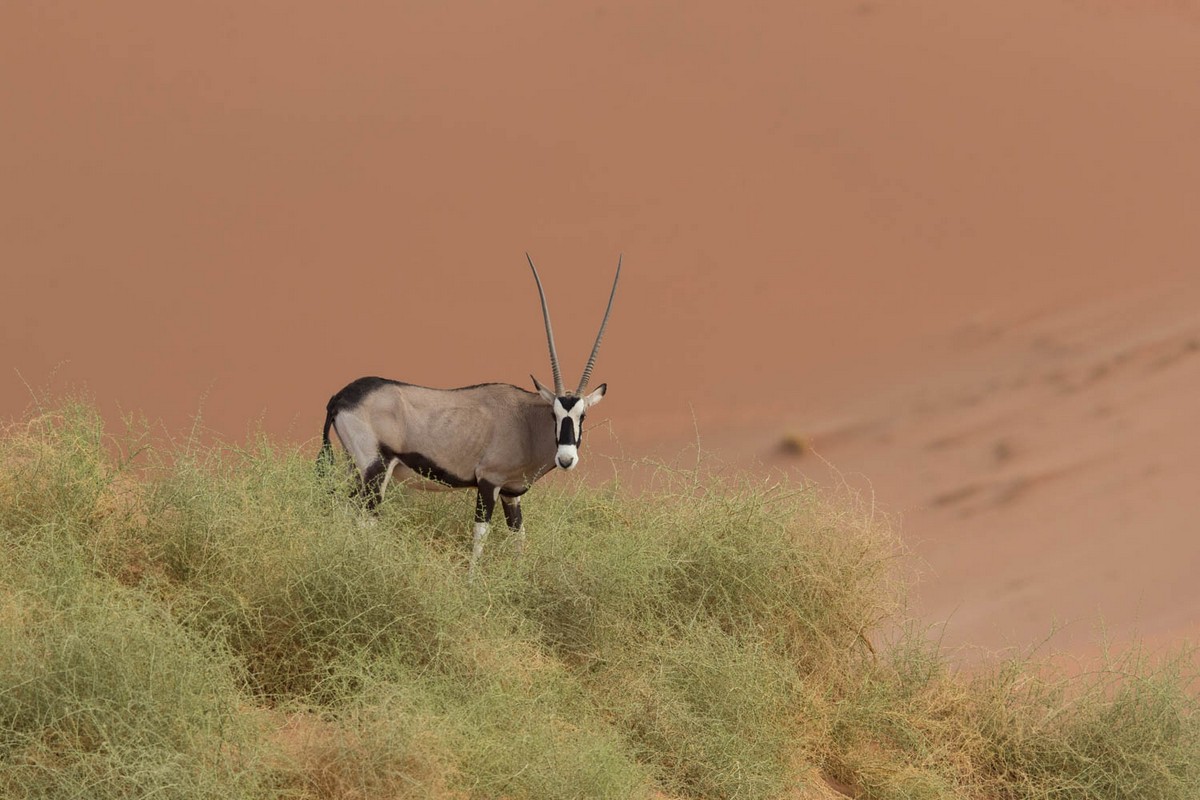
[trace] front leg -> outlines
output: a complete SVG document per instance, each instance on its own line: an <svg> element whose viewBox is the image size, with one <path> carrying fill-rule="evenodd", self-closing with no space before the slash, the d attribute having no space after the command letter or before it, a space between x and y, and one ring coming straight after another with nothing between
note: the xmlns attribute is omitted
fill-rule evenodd
<svg viewBox="0 0 1200 800"><path fill-rule="evenodd" d="M477 484L478 489L473 536L473 547L470 565L470 575L474 575L476 565L483 552L484 543L490 529L490 521L493 514L500 487L484 480L480 479Z"/></svg>
<svg viewBox="0 0 1200 800"><path fill-rule="evenodd" d="M524 553L525 539L525 530L523 524L523 517L520 503L521 499L519 494L511 494L501 490L501 502L508 528L512 531L515 537L515 548L518 555Z"/></svg>

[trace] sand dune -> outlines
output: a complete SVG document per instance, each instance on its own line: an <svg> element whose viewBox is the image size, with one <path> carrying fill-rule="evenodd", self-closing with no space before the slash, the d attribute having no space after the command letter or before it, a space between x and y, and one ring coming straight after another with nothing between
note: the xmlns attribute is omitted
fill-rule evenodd
<svg viewBox="0 0 1200 800"><path fill-rule="evenodd" d="M328 9L230 1L187 10L136 0L93 6L11 3L0 10L0 260L8 302L0 340L0 414L15 415L30 403L29 389L87 387L111 416L140 411L177 432L198 412L217 434L240 437L253 424L300 441L317 435L326 398L353 377L374 373L442 387L546 374L544 339L523 252L534 254L547 285L566 373L581 368L620 252L627 271L595 376L612 389L591 445L599 453L672 455L697 437L720 456L833 478L810 456L792 460L774 452L782 436L805 436L854 484L869 479L881 508L902 512L906 534L930 567L919 604L934 619L950 616L947 640L995 647L1037 639L1058 618L1072 647L1101 613L1115 632L1174 638L1194 629L1200 596L1187 571L1196 564L1194 499L1200 235L1194 212L1200 177L1200 18L1196 3L1057 0L773 3L746 8L711 2L408 7L382 3Z"/></svg>
<svg viewBox="0 0 1200 800"><path fill-rule="evenodd" d="M830 435L813 434L812 445L846 480L902 514L904 530L928 570L918 598L926 619L948 619L946 642L994 648L1031 645L1059 625L1056 647L1081 647L1103 634L1121 642L1137 635L1159 642L1195 636L1200 630L1200 599L1191 587L1200 552L1192 495L1200 472L1200 435L1189 401L1200 393L1200 291L1160 288L1103 302L1064 307L1023 320L969 327L942 337L940 357L907 361L922 366L910 384L885 387L874 396L848 395L833 413L865 421ZM767 459L828 482L840 477L810 454L797 459L775 454Z"/></svg>

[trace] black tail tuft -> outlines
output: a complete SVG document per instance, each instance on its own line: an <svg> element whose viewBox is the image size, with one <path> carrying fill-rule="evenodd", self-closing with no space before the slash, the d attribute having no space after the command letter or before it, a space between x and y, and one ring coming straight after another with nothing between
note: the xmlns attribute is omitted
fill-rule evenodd
<svg viewBox="0 0 1200 800"><path fill-rule="evenodd" d="M317 458L317 467L319 474L323 475L327 474L333 463L334 456L329 434L333 423L335 414L332 400L327 409L322 438L322 445Z"/></svg>

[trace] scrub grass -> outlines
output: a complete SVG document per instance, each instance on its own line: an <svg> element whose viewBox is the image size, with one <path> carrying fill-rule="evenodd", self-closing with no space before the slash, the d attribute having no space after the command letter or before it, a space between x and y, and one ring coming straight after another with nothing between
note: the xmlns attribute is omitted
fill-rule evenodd
<svg viewBox="0 0 1200 800"><path fill-rule="evenodd" d="M1107 656L1082 676L1029 660L1007 661L963 676L904 614L903 554L887 520L856 503L811 489L667 470L642 494L551 478L531 493L526 512L530 548L520 559L498 523L473 583L466 580L473 495L394 492L372 519L351 499L348 475L317 476L311 453L258 436L245 445L149 444L143 426L112 437L87 403L69 403L5 428L0 439L0 795L13 797L328 798L792 798L833 796L834 787L861 798L1192 798L1200 796L1200 731L1192 653L1152 660L1137 649Z"/></svg>

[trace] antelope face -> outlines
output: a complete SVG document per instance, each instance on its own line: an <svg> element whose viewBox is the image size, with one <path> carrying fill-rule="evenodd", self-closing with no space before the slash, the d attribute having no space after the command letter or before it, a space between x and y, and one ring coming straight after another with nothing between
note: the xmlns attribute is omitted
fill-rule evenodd
<svg viewBox="0 0 1200 800"><path fill-rule="evenodd" d="M538 384L539 393L551 406L553 412L555 436L557 444L555 462L558 467L567 470L573 469L578 463L583 430L582 426L588 409L600 402L606 393L606 383L585 396L567 395L557 395Z"/></svg>

